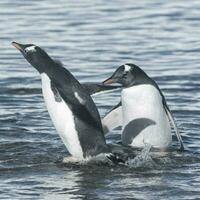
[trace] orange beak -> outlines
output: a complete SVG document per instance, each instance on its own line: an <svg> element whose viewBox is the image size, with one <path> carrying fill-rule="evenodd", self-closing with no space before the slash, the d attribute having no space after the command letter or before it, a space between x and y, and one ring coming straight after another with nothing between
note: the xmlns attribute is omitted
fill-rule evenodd
<svg viewBox="0 0 200 200"><path fill-rule="evenodd" d="M12 45L18 49L18 50L22 51L23 49L22 50L22 45L18 44L20 43L12 42Z"/></svg>
<svg viewBox="0 0 200 200"><path fill-rule="evenodd" d="M105 85L108 85L114 83L115 83L112 78L108 78L107 80L103 81L104 86Z"/></svg>

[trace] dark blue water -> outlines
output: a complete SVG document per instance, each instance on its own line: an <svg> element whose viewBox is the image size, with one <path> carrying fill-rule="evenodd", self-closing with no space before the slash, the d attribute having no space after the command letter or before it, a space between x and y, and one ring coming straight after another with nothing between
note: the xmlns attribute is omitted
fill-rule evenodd
<svg viewBox="0 0 200 200"><path fill-rule="evenodd" d="M45 0L41 1L1 0L0 5L0 199L118 199L200 199L200 91L200 4L199 0L183 1L129 1L108 1L104 0L96 1L67 1L63 0L51 1ZM81 82L95 81L101 81L106 78L119 66L127 62L132 62L138 65L156 80L162 90L175 117L184 140L186 151L182 153L176 151L177 147L176 141L174 141L174 150L167 153L150 153L138 167L115 167L96 165L64 165L60 160L68 154L53 126L45 107L41 91L41 84L39 74L29 65L18 51L11 46L12 40L24 43L34 43L44 48L53 57L61 60L64 64ZM119 99L121 94L117 91L94 97L102 117ZM116 140L116 135L110 135L107 139L111 143ZM120 131L116 131L117 139Z"/></svg>

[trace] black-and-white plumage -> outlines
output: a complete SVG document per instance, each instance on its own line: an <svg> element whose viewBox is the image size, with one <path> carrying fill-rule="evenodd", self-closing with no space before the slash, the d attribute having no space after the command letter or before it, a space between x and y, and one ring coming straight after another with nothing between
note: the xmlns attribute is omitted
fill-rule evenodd
<svg viewBox="0 0 200 200"><path fill-rule="evenodd" d="M20 51L29 63L40 73L42 82L42 90L46 106L55 127L66 147L71 155L80 160L102 154L104 154L112 160L116 160L114 155L110 153L110 150L105 141L100 117L97 109L91 97L84 87L75 79L73 75L58 62L53 60L45 51L36 45L30 44L23 45L15 42L11 43Z"/></svg>
<svg viewBox="0 0 200 200"><path fill-rule="evenodd" d="M110 126L111 128L116 127L122 124L122 142L127 145L138 147L143 147L146 142L157 148L167 148L171 143L172 139L170 122L171 122L175 130L176 135L180 143L181 149L184 149L182 140L177 128L175 122L164 97L161 91L155 81L148 76L144 71L137 66L133 64L126 64L119 67L114 73L111 77L104 81L104 84L119 83L123 86L121 97L121 106L117 106L117 110L114 109L105 116L102 123L109 126L111 123L107 122L110 120L114 126ZM116 111L120 117L122 123L120 124L118 118L115 124L113 117L114 116ZM119 113L121 110L121 114Z"/></svg>

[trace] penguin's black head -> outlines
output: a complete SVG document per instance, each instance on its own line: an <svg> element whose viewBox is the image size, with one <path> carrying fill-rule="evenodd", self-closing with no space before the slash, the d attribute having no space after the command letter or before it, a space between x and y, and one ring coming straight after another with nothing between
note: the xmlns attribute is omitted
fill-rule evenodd
<svg viewBox="0 0 200 200"><path fill-rule="evenodd" d="M130 87L130 86L142 84L149 83L151 82L151 80L145 72L136 65L134 64L129 63L127 64L121 65L113 74L112 76L104 81L103 80L103 84L108 85L108 84L117 83L121 84L124 87Z"/></svg>
<svg viewBox="0 0 200 200"><path fill-rule="evenodd" d="M16 42L12 42L12 45L17 48L31 65L35 68L41 73L45 72L45 65L46 67L48 63L51 62L51 59L45 51L39 47L33 44L20 44Z"/></svg>

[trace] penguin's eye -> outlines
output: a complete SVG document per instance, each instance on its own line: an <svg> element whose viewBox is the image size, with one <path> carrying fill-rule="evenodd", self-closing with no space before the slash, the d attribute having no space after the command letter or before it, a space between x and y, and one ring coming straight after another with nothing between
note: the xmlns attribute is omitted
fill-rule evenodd
<svg viewBox="0 0 200 200"><path fill-rule="evenodd" d="M28 51L25 49L24 50L24 51L27 55Z"/></svg>
<svg viewBox="0 0 200 200"><path fill-rule="evenodd" d="M36 52L39 48L37 46L34 47L34 48Z"/></svg>

